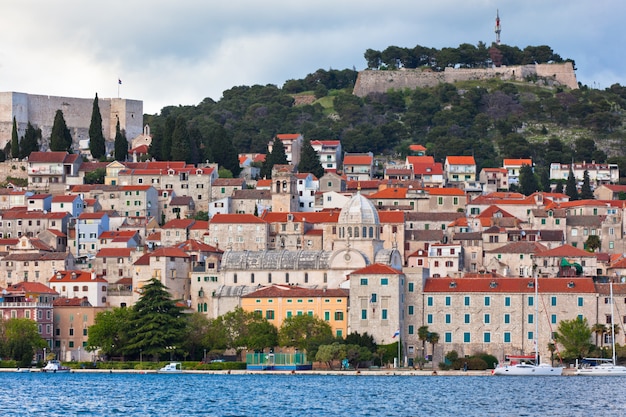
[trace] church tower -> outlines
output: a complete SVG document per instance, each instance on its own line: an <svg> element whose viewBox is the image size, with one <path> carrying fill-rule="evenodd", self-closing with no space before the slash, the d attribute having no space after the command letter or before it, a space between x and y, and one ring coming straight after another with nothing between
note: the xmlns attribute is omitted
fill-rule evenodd
<svg viewBox="0 0 626 417"><path fill-rule="evenodd" d="M298 202L299 204L298 193L296 183L296 178L293 165L274 165L272 172L272 212L294 212L298 211Z"/></svg>

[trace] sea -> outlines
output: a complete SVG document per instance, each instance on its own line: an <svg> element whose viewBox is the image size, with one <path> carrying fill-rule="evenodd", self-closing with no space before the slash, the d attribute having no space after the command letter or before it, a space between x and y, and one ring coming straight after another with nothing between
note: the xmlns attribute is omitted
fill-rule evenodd
<svg viewBox="0 0 626 417"><path fill-rule="evenodd" d="M77 373L57 374L0 372L0 415L5 416L317 416L610 416L625 416L626 380L619 377L507 377L479 376L427 376L309 375L302 373L279 375L173 374Z"/></svg>

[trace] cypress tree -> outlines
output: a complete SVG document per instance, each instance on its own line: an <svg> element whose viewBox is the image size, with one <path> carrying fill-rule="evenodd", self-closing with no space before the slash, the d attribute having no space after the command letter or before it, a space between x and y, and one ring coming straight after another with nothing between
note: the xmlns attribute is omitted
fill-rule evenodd
<svg viewBox="0 0 626 417"><path fill-rule="evenodd" d="M231 137L227 131L220 124L215 124L211 130L211 133L209 137L211 141L211 152L216 163L221 167L226 169L232 173L233 177L237 177L242 169L239 166L239 162L237 150L233 144Z"/></svg>
<svg viewBox="0 0 626 417"><path fill-rule="evenodd" d="M594 195L590 185L590 179L589 174L587 170L585 170L584 173L582 187L581 185L580 199L594 199Z"/></svg>
<svg viewBox="0 0 626 417"><path fill-rule="evenodd" d="M97 92L94 100L90 125L89 130L89 137L90 141L89 146L91 154L94 159L99 159L106 155L105 140L102 130L103 130L101 112L100 114Z"/></svg>
<svg viewBox="0 0 626 417"><path fill-rule="evenodd" d="M324 169L320 161L317 151L312 147L311 142L307 137L303 143L300 155L300 161L298 165L298 172L303 173L311 173L319 179L324 173Z"/></svg>
<svg viewBox="0 0 626 417"><path fill-rule="evenodd" d="M266 155L266 158L261 169L261 177L264 178L270 179L272 175L272 170L275 164L281 165L288 164L284 145L280 139L276 138L273 143L272 151Z"/></svg>
<svg viewBox="0 0 626 417"><path fill-rule="evenodd" d="M35 129L30 122L28 122L26 131L24 136L20 144L20 158L24 158L29 156L32 152L39 151L40 143L42 136L41 129Z"/></svg>
<svg viewBox="0 0 626 417"><path fill-rule="evenodd" d="M128 141L125 134L120 128L119 117L116 124L116 133L114 145L114 150L115 160L120 161L125 161L128 155Z"/></svg>
<svg viewBox="0 0 626 417"><path fill-rule="evenodd" d="M166 119L162 137L161 138L161 157L163 161L167 161L171 160L172 144L172 136L175 128L176 120L173 116L169 115Z"/></svg>
<svg viewBox="0 0 626 417"><path fill-rule="evenodd" d="M579 199L579 196L577 188L576 180L573 173L571 166L570 165L570 169L568 177L566 182L565 193L567 195L570 197L570 201L574 201Z"/></svg>
<svg viewBox="0 0 626 417"><path fill-rule="evenodd" d="M531 166L525 164L520 168L519 182L520 192L525 195L530 195L539 189L538 182L536 177Z"/></svg>
<svg viewBox="0 0 626 417"><path fill-rule="evenodd" d="M182 116L178 116L175 122L175 126L172 134L171 151L171 160L178 161L188 161L190 154L190 150L189 135L187 127L187 120Z"/></svg>
<svg viewBox="0 0 626 417"><path fill-rule="evenodd" d="M17 128L16 118L14 116L13 119L12 135L11 144L11 157L14 158L18 158L19 156L19 142Z"/></svg>
<svg viewBox="0 0 626 417"><path fill-rule="evenodd" d="M72 139L71 134L68 128L64 119L63 113L60 109L56 111L50 138L50 151L71 151Z"/></svg>

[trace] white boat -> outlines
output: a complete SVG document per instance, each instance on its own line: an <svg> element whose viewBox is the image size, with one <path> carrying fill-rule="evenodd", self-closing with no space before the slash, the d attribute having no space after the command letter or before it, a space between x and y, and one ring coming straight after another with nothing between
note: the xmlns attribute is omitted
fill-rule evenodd
<svg viewBox="0 0 626 417"><path fill-rule="evenodd" d="M171 362L158 370L157 372L160 373L182 373L182 364L179 362Z"/></svg>
<svg viewBox="0 0 626 417"><path fill-rule="evenodd" d="M613 376L626 375L626 366L617 365L616 360L614 326L614 322L613 318L614 314L613 307L613 292L612 281L610 287L611 315L611 329L612 351L612 359L602 358L583 358L583 362L578 368L576 374L583 376Z"/></svg>
<svg viewBox="0 0 626 417"><path fill-rule="evenodd" d="M70 372L71 369L69 367L63 366L59 360L50 360L46 365L46 366L42 368L41 372L54 373L65 373Z"/></svg>
<svg viewBox="0 0 626 417"><path fill-rule="evenodd" d="M538 344L538 307L539 303L538 296L538 281L535 275L534 280L535 297L534 301L535 307L534 320L535 324L534 343L534 356L508 356L506 361L500 364L492 371L492 375L501 376L558 376L562 375L563 367L554 367L548 364L540 363L539 359Z"/></svg>

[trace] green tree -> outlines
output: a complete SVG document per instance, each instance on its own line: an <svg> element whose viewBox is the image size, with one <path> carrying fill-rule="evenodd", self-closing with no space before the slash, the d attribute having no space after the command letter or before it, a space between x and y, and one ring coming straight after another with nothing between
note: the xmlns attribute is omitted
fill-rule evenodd
<svg viewBox="0 0 626 417"><path fill-rule="evenodd" d="M590 185L590 179L589 174L587 170L585 170L583 176L583 183L581 187L581 190L579 198L583 200L590 199L594 199L594 195Z"/></svg>
<svg viewBox="0 0 626 417"><path fill-rule="evenodd" d="M114 145L114 154L115 160L123 162L127 160L128 154L128 141L126 137L125 132L121 130L120 126L119 117L116 124L116 131Z"/></svg>
<svg viewBox="0 0 626 417"><path fill-rule="evenodd" d="M172 135L171 156L171 160L178 161L188 161L190 157L190 142L189 133L187 127L187 120L182 116L178 116L175 122L175 126Z"/></svg>
<svg viewBox="0 0 626 417"><path fill-rule="evenodd" d="M18 158L19 156L19 142L18 135L16 118L14 116L13 119L12 133L11 146L11 157L14 158Z"/></svg>
<svg viewBox="0 0 626 417"><path fill-rule="evenodd" d="M595 345L598 346L603 346L603 335L609 332L609 330L605 324L597 323L591 327L591 331L595 334ZM600 344L599 345L598 340L600 340Z"/></svg>
<svg viewBox="0 0 626 417"><path fill-rule="evenodd" d="M300 161L298 165L298 172L303 173L311 173L319 179L324 173L324 169L320 161L317 151L312 147L311 142L308 138L305 138L303 142L302 148L300 154Z"/></svg>
<svg viewBox="0 0 626 417"><path fill-rule="evenodd" d="M57 110L55 114L53 125L51 131L50 141L49 145L51 151L70 151L73 142L71 134L68 128L64 119L63 113L61 110Z"/></svg>
<svg viewBox="0 0 626 417"><path fill-rule="evenodd" d="M105 156L106 152L105 143L105 139L103 133L102 119L99 107L99 102L97 93L96 93L93 103L91 119L89 130L89 147L91 154L94 159L98 160Z"/></svg>
<svg viewBox="0 0 626 417"><path fill-rule="evenodd" d="M272 176L272 170L275 165L281 165L288 164L287 158L284 145L281 139L275 138L273 142L272 150L267 154L261 170L260 174L262 178L270 179Z"/></svg>
<svg viewBox="0 0 626 417"><path fill-rule="evenodd" d="M358 369L360 363L368 361L372 359L373 355L371 351L367 347L351 344L345 346L345 351L346 357L352 368Z"/></svg>
<svg viewBox="0 0 626 417"><path fill-rule="evenodd" d="M593 252L601 248L601 241L599 236L597 235L589 235L585 243L585 246L588 251Z"/></svg>
<svg viewBox="0 0 626 417"><path fill-rule="evenodd" d="M113 308L113 309L97 313L93 325L88 328L88 335L87 350L98 351L103 355L110 357L114 357L123 356L123 352L129 340L129 328L128 324L132 314L132 310L128 308Z"/></svg>
<svg viewBox="0 0 626 417"><path fill-rule="evenodd" d="M564 356L572 358L577 358L581 359L589 354L593 346L589 341L591 339L592 333L586 318L577 317L577 318L570 320L565 320L560 322L554 339L564 347Z"/></svg>
<svg viewBox="0 0 626 417"><path fill-rule="evenodd" d="M439 342L440 336L438 333L434 332L429 332L427 339L427 341L431 344L432 350L431 349L432 355L432 359L434 365L435 362L434 356L435 352L435 345Z"/></svg>
<svg viewBox="0 0 626 417"><path fill-rule="evenodd" d="M429 331L428 326L422 326L418 328L418 338L422 343L422 356L426 358L426 350L425 346L428 339Z"/></svg>
<svg viewBox="0 0 626 417"><path fill-rule="evenodd" d="M142 289L142 294L139 300L133 307L133 313L129 323L130 328L129 332L130 338L125 350L127 354L136 355L141 349L144 354L152 355L156 361L162 353L163 354L172 349L179 350L183 344L187 321L181 307L177 306L167 289L157 278L152 278Z"/></svg>
<svg viewBox="0 0 626 417"><path fill-rule="evenodd" d="M535 192L539 189L539 185L535 174L531 166L526 164L521 167L519 177L519 191L523 194L528 196Z"/></svg>
<svg viewBox="0 0 626 417"><path fill-rule="evenodd" d="M321 362L325 362L329 369L333 370L333 363L338 360L345 358L346 354L346 345L338 342L335 342L331 344L327 344L319 346L318 350L315 357L315 360Z"/></svg>
<svg viewBox="0 0 626 417"><path fill-rule="evenodd" d="M96 168L96 169L86 172L84 178L84 183L87 184L104 184L104 178L106 175L106 169L104 168Z"/></svg>
<svg viewBox="0 0 626 417"><path fill-rule="evenodd" d="M193 313L185 316L187 323L185 330L185 334L181 348L184 352L188 353L192 360L197 360L204 359L204 349L211 349L211 346L206 345L206 335L210 328L212 322L203 313Z"/></svg>
<svg viewBox="0 0 626 417"><path fill-rule="evenodd" d="M221 126L217 125L214 125L211 130L211 143L210 152L212 155L213 159L219 166L227 169L232 173L233 177L237 177L242 169L239 166L239 162L237 148L234 146L232 138L228 131Z"/></svg>
<svg viewBox="0 0 626 417"><path fill-rule="evenodd" d="M278 334L278 341L281 346L292 346L306 351L310 358L315 358L319 345L330 343L333 339L332 330L328 323L316 317L305 314L303 315L298 315L286 318L283 322Z"/></svg>
<svg viewBox="0 0 626 417"><path fill-rule="evenodd" d="M565 194L569 196L570 197L570 201L574 201L579 199L579 195L575 178L571 167L570 165L570 169L566 183L565 192Z"/></svg>
<svg viewBox="0 0 626 417"><path fill-rule="evenodd" d="M161 139L161 150L160 155L163 161L167 161L171 160L173 134L175 127L176 123L176 119L173 115L169 115L165 121L165 125L162 132Z"/></svg>
<svg viewBox="0 0 626 417"><path fill-rule="evenodd" d="M254 319L248 323L247 336L245 344L249 350L261 351L266 348L270 348L276 346L278 343L278 329L266 319L255 315Z"/></svg>
<svg viewBox="0 0 626 417"><path fill-rule="evenodd" d="M29 121L25 133L20 144L20 158L25 158L29 156L32 152L39 151L40 147L40 142L42 138L42 133L41 129L35 129Z"/></svg>
<svg viewBox="0 0 626 417"><path fill-rule="evenodd" d="M18 362L19 366L30 366L36 351L47 346L45 340L39 335L37 323L30 319L22 318L13 318L2 323L2 331L5 341L5 355Z"/></svg>

